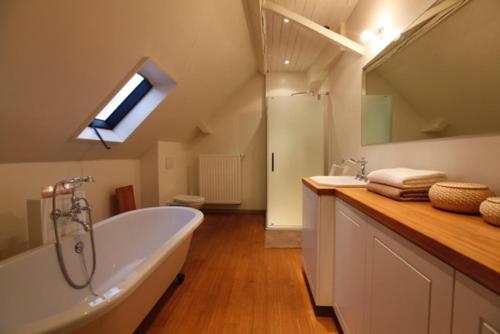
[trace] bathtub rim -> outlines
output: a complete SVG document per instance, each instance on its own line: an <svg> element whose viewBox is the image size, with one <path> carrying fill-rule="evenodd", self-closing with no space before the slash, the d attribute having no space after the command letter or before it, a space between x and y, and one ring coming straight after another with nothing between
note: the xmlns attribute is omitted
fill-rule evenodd
<svg viewBox="0 0 500 334"><path fill-rule="evenodd" d="M189 207L171 206L166 207L162 206L139 209L123 213L103 220L95 224L96 228L113 222L121 217L135 213L150 211L175 210L192 212L195 215L183 226L143 261L138 267L131 271L125 279L114 286L119 288L120 292L114 295L107 300L93 307L88 306L88 301L82 301L68 309L64 311L48 317L33 322L10 328L5 328L8 332L15 333L38 332L43 333L58 332L62 330L70 331L78 328L98 318L111 310L118 305L134 292L163 262L175 249L174 244L176 246L180 244L196 230L203 220L204 216L201 211ZM40 246L32 250L20 254L0 262L0 268L7 263L31 254L38 251L46 247L53 247L53 244L49 244Z"/></svg>

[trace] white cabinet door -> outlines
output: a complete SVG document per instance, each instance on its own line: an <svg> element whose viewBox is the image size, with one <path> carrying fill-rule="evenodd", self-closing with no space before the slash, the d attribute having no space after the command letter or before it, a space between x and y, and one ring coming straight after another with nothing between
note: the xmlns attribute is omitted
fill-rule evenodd
<svg viewBox="0 0 500 334"><path fill-rule="evenodd" d="M271 97L267 99L267 145L268 155L267 182L268 186L267 197L267 228L302 228L302 197L301 178L309 176L324 174L323 145L324 140L323 133L323 101L310 96L295 96L291 97Z"/></svg>
<svg viewBox="0 0 500 334"><path fill-rule="evenodd" d="M421 334L428 333L433 334L450 333L451 325L453 282L454 272L451 267L371 219L372 223L368 225L367 260L367 312L365 320L366 333L377 334Z"/></svg>
<svg viewBox="0 0 500 334"><path fill-rule="evenodd" d="M462 273L456 272L454 303L453 322L453 334L500 334L500 296L491 291L465 276Z"/></svg>
<svg viewBox="0 0 500 334"><path fill-rule="evenodd" d="M334 301L334 305L337 316L345 333L353 334L362 333L365 302L366 230L367 228L366 223L360 215L355 213L353 209L349 208L344 202L337 200L336 206L335 227L335 248Z"/></svg>
<svg viewBox="0 0 500 334"><path fill-rule="evenodd" d="M383 334L438 334L451 333L454 269L344 202L338 199L336 203L335 235L334 307L345 333L354 334L358 333Z"/></svg>
<svg viewBox="0 0 500 334"><path fill-rule="evenodd" d="M302 257L303 267L307 280L315 301L317 299L318 269L318 249L319 245L318 234L318 230L320 221L320 197L305 185L303 187L303 222L302 245Z"/></svg>
<svg viewBox="0 0 500 334"><path fill-rule="evenodd" d="M332 259L334 251L334 205L335 203L333 195L327 195L319 196L306 186L303 186L303 220L302 253L303 267L316 305L332 307L332 297L333 263Z"/></svg>

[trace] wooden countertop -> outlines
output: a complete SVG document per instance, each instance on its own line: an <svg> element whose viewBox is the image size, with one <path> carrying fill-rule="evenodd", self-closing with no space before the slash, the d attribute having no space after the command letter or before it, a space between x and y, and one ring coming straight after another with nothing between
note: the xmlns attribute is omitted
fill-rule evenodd
<svg viewBox="0 0 500 334"><path fill-rule="evenodd" d="M309 178L302 178L302 183L319 195L335 195L335 189L334 187L326 186L322 186L315 183Z"/></svg>
<svg viewBox="0 0 500 334"><path fill-rule="evenodd" d="M485 223L480 216L474 216L451 213L433 208L429 202L399 202L368 191L364 188L338 188L317 186L312 180L303 179L303 183L320 195L334 195L346 202L377 221L463 273L500 295L500 228Z"/></svg>

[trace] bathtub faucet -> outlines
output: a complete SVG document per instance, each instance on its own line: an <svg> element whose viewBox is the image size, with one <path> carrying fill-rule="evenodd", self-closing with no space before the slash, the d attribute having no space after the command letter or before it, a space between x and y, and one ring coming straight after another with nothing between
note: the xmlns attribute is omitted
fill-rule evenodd
<svg viewBox="0 0 500 334"><path fill-rule="evenodd" d="M59 182L55 184L53 191L53 210L51 214L53 220L57 221L58 218L63 217L71 218L71 221L75 222L79 224L83 227L86 232L89 232L91 228L90 223L87 222L80 218L80 214L86 213L88 218L91 212L91 208L88 201L85 197L77 197L75 192L75 188L80 187L84 183L90 182L94 182L94 178L91 176L80 176L71 179L59 181ZM55 209L55 197L57 193L57 187L62 187L66 189L71 189L71 206L69 210L63 211L59 209Z"/></svg>
<svg viewBox="0 0 500 334"><path fill-rule="evenodd" d="M83 183L94 182L93 176L80 176L74 178L57 182L53 187L52 200L52 207L51 218L53 223L55 238L55 247L60 268L63 275L68 284L73 288L78 289L82 289L88 286L92 288L91 283L93 277L96 269L96 255L92 221L91 208L88 201L85 197L80 197L76 195L75 188L82 186ZM76 283L70 276L67 270L62 252L62 248L58 230L58 219L62 217L70 218L72 221L81 225L85 231L89 233L90 237L92 253L92 268L86 280L82 283ZM67 210L61 210L56 207L56 198L59 188L63 188L71 191L71 207ZM76 246L80 250L79 242L75 245L75 249L78 253ZM85 214L87 221L81 217ZM83 258L85 268L87 268L85 260Z"/></svg>
<svg viewBox="0 0 500 334"><path fill-rule="evenodd" d="M83 221L85 220L80 219L79 215L85 212L87 213L87 216L89 216L91 212L91 208L86 198L82 197L78 197L74 196L74 192L71 201L72 199L72 205L69 211L71 218L72 221L77 223L81 225L87 233L88 232L90 231L90 226L89 222ZM80 200L81 201L85 202L84 203L83 207L80 203Z"/></svg>

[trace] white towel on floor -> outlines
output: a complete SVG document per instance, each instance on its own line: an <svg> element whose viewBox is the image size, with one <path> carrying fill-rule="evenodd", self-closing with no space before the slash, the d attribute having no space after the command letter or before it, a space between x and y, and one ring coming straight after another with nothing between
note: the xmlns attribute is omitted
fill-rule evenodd
<svg viewBox="0 0 500 334"><path fill-rule="evenodd" d="M444 172L429 170L419 170L407 168L391 168L389 169L382 169L371 172L367 177L369 181L383 184L404 189L419 187L428 187L437 182L447 181L447 176Z"/></svg>

